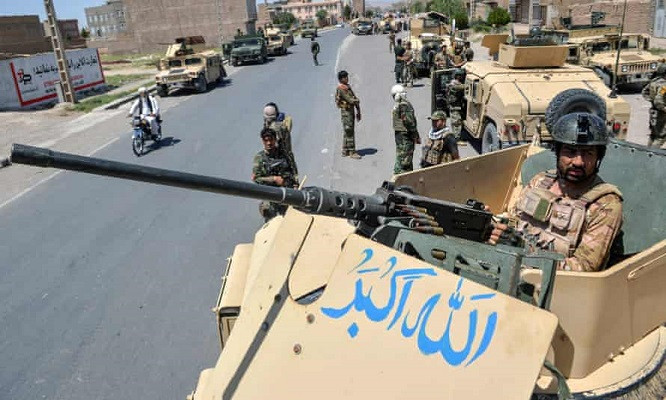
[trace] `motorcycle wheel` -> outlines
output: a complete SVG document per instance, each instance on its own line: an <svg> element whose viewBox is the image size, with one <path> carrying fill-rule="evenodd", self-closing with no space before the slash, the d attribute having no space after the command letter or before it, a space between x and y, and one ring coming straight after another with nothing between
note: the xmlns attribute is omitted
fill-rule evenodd
<svg viewBox="0 0 666 400"><path fill-rule="evenodd" d="M137 157L141 156L143 152L144 142L142 138L134 137L132 140L132 149L134 153Z"/></svg>

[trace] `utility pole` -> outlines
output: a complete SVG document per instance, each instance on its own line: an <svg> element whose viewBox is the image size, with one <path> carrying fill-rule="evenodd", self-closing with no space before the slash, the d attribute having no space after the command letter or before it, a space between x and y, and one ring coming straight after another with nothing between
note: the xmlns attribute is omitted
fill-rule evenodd
<svg viewBox="0 0 666 400"><path fill-rule="evenodd" d="M617 79L619 63L620 56L622 44L623 32L625 20L627 5L627 0L624 0L624 6L621 25L620 27L619 38L617 44L617 51L613 77L612 78L612 89L609 95L610 98L617 98Z"/></svg>
<svg viewBox="0 0 666 400"><path fill-rule="evenodd" d="M61 36L57 21L55 9L52 0L44 0L47 18L47 23L56 60L59 72L60 82L63 91L63 95L65 102L73 103L77 103L71 83L71 81L65 51L62 44Z"/></svg>

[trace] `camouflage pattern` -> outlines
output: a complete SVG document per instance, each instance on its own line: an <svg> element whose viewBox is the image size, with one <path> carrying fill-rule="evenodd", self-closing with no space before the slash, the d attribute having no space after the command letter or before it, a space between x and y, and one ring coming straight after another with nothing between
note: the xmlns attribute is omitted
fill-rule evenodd
<svg viewBox="0 0 666 400"><path fill-rule="evenodd" d="M435 55L434 60L434 64L437 69L439 69L450 68L451 64L449 55L440 51Z"/></svg>
<svg viewBox="0 0 666 400"><path fill-rule="evenodd" d="M449 113L451 121L451 125L452 131L458 141L459 139L460 141L462 128L462 103L464 100L464 84L454 78L447 86L447 101L449 108Z"/></svg>
<svg viewBox="0 0 666 400"><path fill-rule="evenodd" d="M279 146L281 150L289 160L294 170L296 175L298 174L297 166L294 155L292 149L291 133L290 128L284 119L283 121L272 121L267 124L263 124L272 129L272 130L276 132L276 138L278 142Z"/></svg>
<svg viewBox="0 0 666 400"><path fill-rule="evenodd" d="M389 33L388 37L389 41L389 52L393 52L394 51L395 41L395 33L392 29Z"/></svg>
<svg viewBox="0 0 666 400"><path fill-rule="evenodd" d="M337 88L335 98L336 104L341 111L341 118L343 129L343 135L342 154L347 155L355 153L355 110L360 106L360 101L356 96L351 88L351 86L340 83Z"/></svg>
<svg viewBox="0 0 666 400"><path fill-rule="evenodd" d="M270 186L279 186L274 181L274 176L281 176L284 180L284 187L298 188L298 180L295 172L288 158L282 151L278 150L270 154L263 150L256 154L253 160L253 164L252 179L255 183ZM260 203L259 210L266 222L278 215L284 215L288 207L277 203L263 201Z"/></svg>
<svg viewBox="0 0 666 400"><path fill-rule="evenodd" d="M467 47L463 52L463 57L466 62L473 61L474 55L474 51L470 48L472 47Z"/></svg>
<svg viewBox="0 0 666 400"><path fill-rule="evenodd" d="M565 270L591 272L600 270L605 267L614 250L619 250L615 241L622 224L622 199L619 190L612 185L605 183L598 176L586 187L559 197L554 194L553 210L549 220L544 224L536 221L519 210L521 203L531 194L540 189L548 190L554 181L551 173L544 172L536 175L522 191L511 214L517 216L521 221L518 229L525 234L527 239L540 230L547 237L566 237L570 234L576 218L571 210L578 204L582 204L583 209L581 214L580 229L571 243L572 247L569 251L551 247L553 242L540 240L538 232L535 244L539 247L551 249L559 252L567 256L558 268ZM560 219L563 214L570 217L558 230L555 220ZM568 210L559 205L568 203L573 205Z"/></svg>
<svg viewBox="0 0 666 400"><path fill-rule="evenodd" d="M649 122L650 132L648 146L661 148L666 142L666 103L664 96L666 93L666 79L663 77L658 77L645 86L642 92L643 97L652 103L652 106L650 110L650 118Z"/></svg>
<svg viewBox="0 0 666 400"><path fill-rule="evenodd" d="M405 52L405 48L400 45L396 45L394 49L395 61L394 71L397 84L402 82L402 76L404 64L405 62L398 57L403 57Z"/></svg>
<svg viewBox="0 0 666 400"><path fill-rule="evenodd" d="M418 139L417 123L413 107L406 99L402 98L396 102L392 111L393 128L395 133L396 151L396 157L394 167L394 175L413 170L413 156L415 143Z"/></svg>

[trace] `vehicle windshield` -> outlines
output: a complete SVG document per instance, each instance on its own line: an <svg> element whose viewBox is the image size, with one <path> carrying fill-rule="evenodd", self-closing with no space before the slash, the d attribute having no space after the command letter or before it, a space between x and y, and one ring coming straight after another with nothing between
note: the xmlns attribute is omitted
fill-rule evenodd
<svg viewBox="0 0 666 400"><path fill-rule="evenodd" d="M629 38L624 38L621 42L621 48L624 49L637 49L639 45L638 42L638 38L636 37L627 37Z"/></svg>
<svg viewBox="0 0 666 400"><path fill-rule="evenodd" d="M203 61L199 58L187 58L185 61L185 65L192 65L201 64L202 62Z"/></svg>
<svg viewBox="0 0 666 400"><path fill-rule="evenodd" d="M181 67L182 65L182 61L180 60L169 60L168 63L169 68L174 67Z"/></svg>
<svg viewBox="0 0 666 400"><path fill-rule="evenodd" d="M600 52L611 51L612 47L610 43L608 42L597 42L592 45L592 51L595 52Z"/></svg>
<svg viewBox="0 0 666 400"><path fill-rule="evenodd" d="M276 36L270 36L269 39L271 41L280 41L280 36L274 35Z"/></svg>
<svg viewBox="0 0 666 400"><path fill-rule="evenodd" d="M247 47L260 46L261 44L259 40L259 39L255 40L250 40L236 41L233 43L233 47L236 48Z"/></svg>

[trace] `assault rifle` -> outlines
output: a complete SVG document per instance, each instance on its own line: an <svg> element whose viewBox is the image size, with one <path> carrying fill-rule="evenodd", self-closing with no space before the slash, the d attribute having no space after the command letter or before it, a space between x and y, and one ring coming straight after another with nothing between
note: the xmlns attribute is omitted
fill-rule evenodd
<svg viewBox="0 0 666 400"><path fill-rule="evenodd" d="M58 152L43 148L13 144L9 162L44 167L49 167L221 194L243 197L288 205L307 213L348 219L356 224L357 233L373 240L510 295L530 299L530 295L520 281L519 270L526 265L544 269L544 278L539 306L546 307L549 301L550 285L559 256L551 254L528 254L514 238L507 238L497 247L484 244L491 234L493 215L485 209L484 203L469 199L465 205L416 195L409 187L396 187L387 181L372 195L360 195L330 190L319 187L308 187L301 189L268 186L176 171Z"/></svg>

